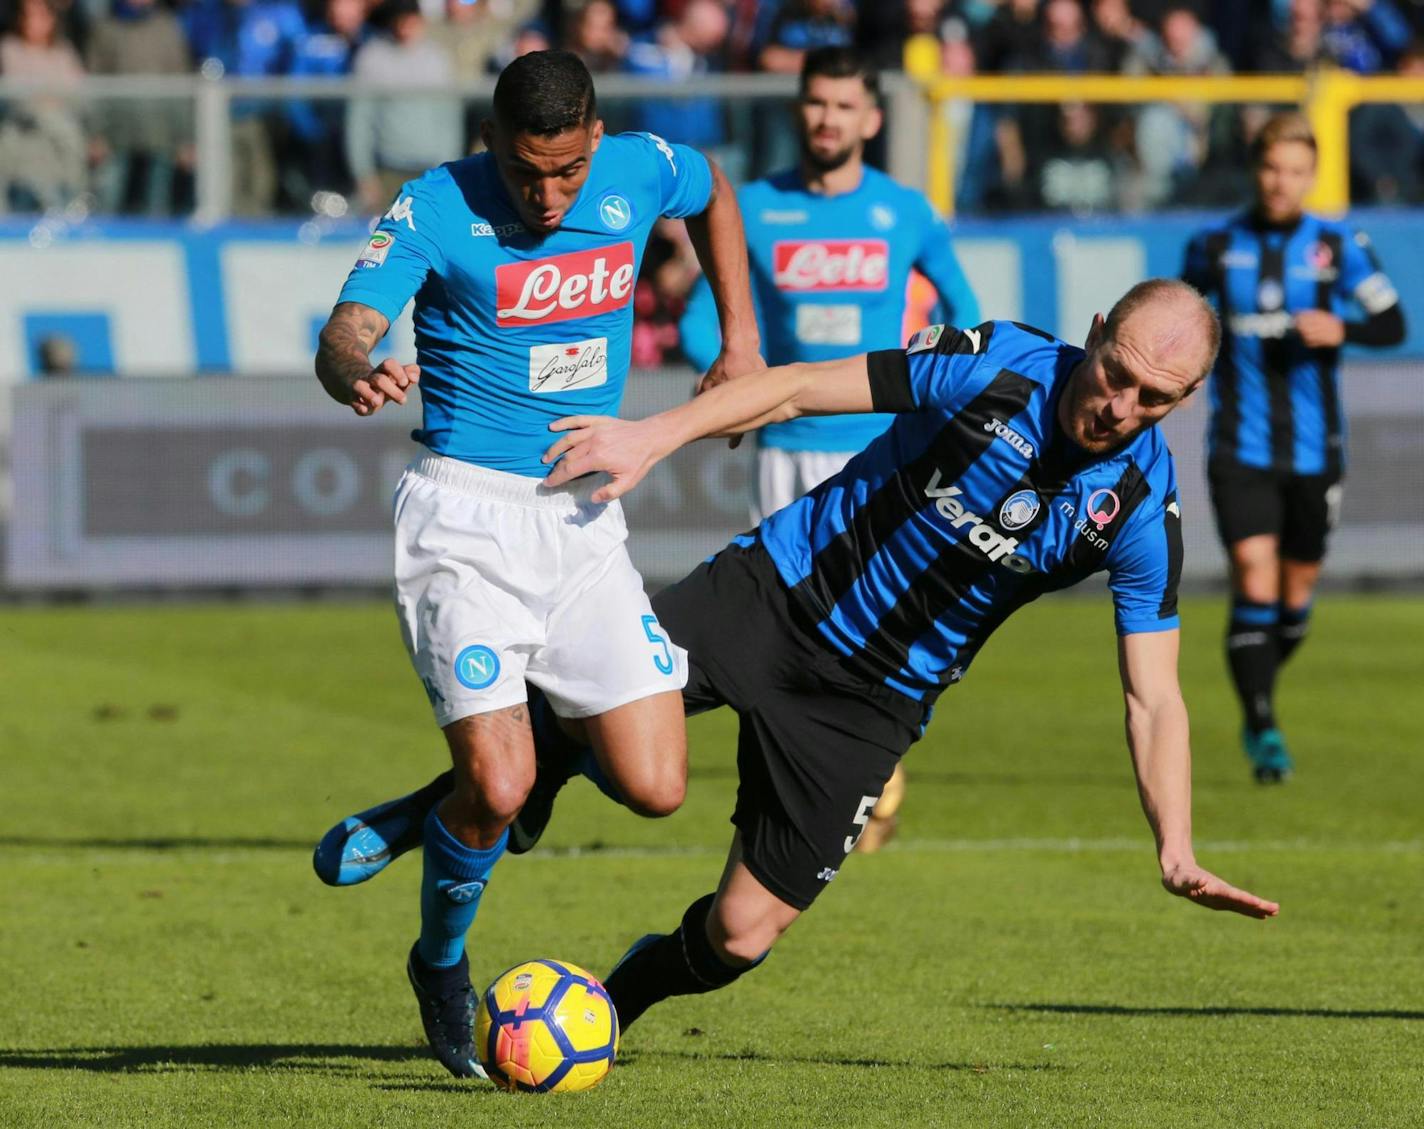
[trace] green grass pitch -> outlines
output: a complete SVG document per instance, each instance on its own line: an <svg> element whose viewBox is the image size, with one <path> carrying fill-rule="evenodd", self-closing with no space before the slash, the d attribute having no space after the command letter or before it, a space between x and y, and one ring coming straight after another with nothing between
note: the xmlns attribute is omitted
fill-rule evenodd
<svg viewBox="0 0 1424 1129"><path fill-rule="evenodd" d="M1099 599L1044 601L1009 623L962 685L945 694L927 738L912 751L901 838L882 855L854 858L763 968L726 993L673 1001L650 1013L625 1039L619 1068L593 1094L516 1098L448 1078L426 1054L402 966L414 929L420 861L409 857L364 888L328 891L309 872L310 845L335 818L429 778L444 757L387 607L372 604L7 610L0 613L0 1018L0 1126L865 1126L1380 1127L1424 1126L1424 741L1420 740L1424 600L1325 596L1312 638L1286 675L1279 706L1300 770L1289 786L1262 790L1248 780L1220 655L1221 600L1188 600L1182 674L1194 722L1197 848L1204 865L1284 905L1273 923L1208 913L1162 893L1124 750L1109 610ZM528 956L555 955L604 972L632 937L668 926L719 874L734 786L732 717L696 720L687 806L665 822L638 821L578 781L563 798L545 850L500 864L470 945L478 981Z"/></svg>

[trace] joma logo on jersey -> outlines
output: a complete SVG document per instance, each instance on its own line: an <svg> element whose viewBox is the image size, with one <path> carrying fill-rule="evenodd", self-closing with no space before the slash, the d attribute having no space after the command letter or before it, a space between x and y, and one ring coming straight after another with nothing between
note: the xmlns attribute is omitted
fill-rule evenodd
<svg viewBox="0 0 1424 1129"><path fill-rule="evenodd" d="M790 240L776 241L773 251L774 280L778 289L792 291L878 291L886 289L888 278L888 244L883 240L860 240L842 239L812 241Z"/></svg>
<svg viewBox="0 0 1424 1129"><path fill-rule="evenodd" d="M1002 439L1026 458L1033 459L1035 455L1034 445L1015 430L996 418L992 418L984 424L984 431L994 433L998 438Z"/></svg>
<svg viewBox="0 0 1424 1129"><path fill-rule="evenodd" d="M500 265L496 269L497 325L504 327L548 324L603 314L627 306L630 302L634 287L633 244L624 242L609 247L561 255L534 261Z"/></svg>
<svg viewBox="0 0 1424 1129"><path fill-rule="evenodd" d="M956 486L940 487L941 472L937 469L925 490L926 497L935 499L935 509L955 529L969 528L964 540L982 552L990 560L1017 573L1024 574L1034 571L1033 566L1025 559L1015 554L1020 542L1015 538L1003 535L979 515L967 510L962 502L962 491Z"/></svg>

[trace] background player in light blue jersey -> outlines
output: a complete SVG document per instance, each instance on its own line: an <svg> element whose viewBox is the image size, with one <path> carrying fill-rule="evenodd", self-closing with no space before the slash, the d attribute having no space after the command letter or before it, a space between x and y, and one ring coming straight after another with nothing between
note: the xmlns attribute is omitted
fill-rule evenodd
<svg viewBox="0 0 1424 1129"><path fill-rule="evenodd" d="M774 365L830 360L903 344L907 286L911 268L919 270L936 289L943 321L968 326L980 321L979 306L954 253L947 225L924 196L863 163L864 148L883 126L878 74L857 51L829 46L806 53L796 114L801 154L799 165L738 190L748 237L752 284L768 362ZM756 524L833 475L889 425L890 415L813 416L770 425L758 431L751 521ZM711 288L704 279L694 291L681 323L683 350L694 365L705 370L714 365L721 344ZM859 844L861 850L876 850L894 831L905 788L904 771L898 767ZM702 385L714 386L719 378L714 373Z"/></svg>
<svg viewBox="0 0 1424 1129"><path fill-rule="evenodd" d="M648 934L632 947L605 981L625 1030L660 999L726 987L752 968L839 873L894 765L921 733L932 703L961 680L981 647L1008 616L1038 597L1106 570L1113 601L1130 752L1165 889L1205 907L1261 918L1276 915L1278 905L1234 887L1196 863L1192 845L1189 725L1177 678L1180 511L1171 456L1155 425L1202 383L1217 349L1218 322L1199 294L1178 281L1140 283L1093 324L1084 349L1012 322L989 322L972 329L928 328L909 347L816 364L796 364L724 384L688 404L639 422L584 417L561 421L554 481L605 469L615 478L598 496L626 493L660 458L693 439L823 412L895 412L895 423L839 473L655 597L654 608L691 656L684 701L693 713L726 705L739 714L737 797L731 850L717 890L695 899L670 934ZM546 778L550 756L520 821L551 811L550 797L571 770ZM949 913L964 895L946 892Z"/></svg>
<svg viewBox="0 0 1424 1129"><path fill-rule="evenodd" d="M659 215L684 217L716 296L726 346L713 369L718 375L763 367L747 277L744 236L734 194L720 172L698 153L647 134L604 137L589 71L569 52L538 52L519 59L501 74L483 136L488 152L446 164L405 185L356 262L321 338L316 373L331 396L366 417L420 383L424 419L414 436L426 449L407 469L395 494L396 604L406 645L449 745L455 790L402 833L425 846L420 933L407 969L433 1051L452 1074L480 1073L471 1043L474 1002L464 942L492 868L504 851L522 848L508 832L535 779L535 737L577 717L610 787L644 815L665 815L680 805L685 784L685 737L680 692L686 678L686 656L661 629L626 552L622 510L591 501L592 484L547 488L542 460L551 421L575 411L617 412L629 364L633 291L646 239ZM388 847L362 837L377 808L344 823L341 840L359 848L345 859L325 841L313 861L328 882L351 882ZM418 364L372 363L368 354L412 297ZM542 690L536 709L527 708L526 681Z"/></svg>
<svg viewBox="0 0 1424 1129"><path fill-rule="evenodd" d="M753 293L769 364L830 360L903 344L907 281L913 268L921 272L937 290L943 321L970 326L981 320L978 304L954 253L947 225L924 196L863 163L864 148L883 126L878 75L862 56L850 48L829 47L808 52L803 65L796 115L801 154L798 166L741 187L739 194L748 239ZM889 425L890 416L873 414L798 419L766 427L759 432L752 519L755 524L833 474ZM704 280L695 288L681 324L683 350L700 370L711 370L721 346L711 288ZM714 372L702 385L714 386L720 378Z"/></svg>
<svg viewBox="0 0 1424 1129"><path fill-rule="evenodd" d="M1254 142L1256 198L1249 209L1192 237L1182 275L1218 305L1224 326L1223 347L1210 384L1211 417L1208 429L1209 483L1218 529L1230 560L1233 597L1226 635L1228 665L1244 716L1243 746L1259 782L1279 782L1294 768L1275 715L1274 692L1279 668L1304 642L1329 533L1339 508L1345 457L1338 365L1341 345L1391 346L1403 340L1406 326L1395 289L1381 268L1367 237L1343 222L1305 214L1303 204L1316 179L1316 140L1306 117L1288 112L1268 120Z"/></svg>

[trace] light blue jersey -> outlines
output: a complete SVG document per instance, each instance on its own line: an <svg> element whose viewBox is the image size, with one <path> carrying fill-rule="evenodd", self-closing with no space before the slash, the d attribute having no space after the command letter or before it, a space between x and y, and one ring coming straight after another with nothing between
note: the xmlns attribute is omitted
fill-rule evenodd
<svg viewBox="0 0 1424 1129"><path fill-rule="evenodd" d="M659 216L683 217L705 211L713 187L710 166L699 153L648 134L606 136L593 158L588 179L557 231L543 236L522 225L489 153L447 163L404 185L348 277L338 301L364 303L394 322L412 296L424 421L413 437L436 453L500 471L543 478L550 470L539 460L553 439L548 423L571 414L618 414L630 360L634 289L647 237Z"/></svg>
<svg viewBox="0 0 1424 1129"><path fill-rule="evenodd" d="M923 195L868 167L859 186L852 192L830 196L809 192L794 169L743 186L738 195L748 238L752 285L766 358L770 365L830 360L904 345L902 334L908 280L912 266L927 277L939 295L944 321L969 326L980 321L979 307L951 247L949 229ZM758 435L762 445L792 450L859 451L892 422L889 415L858 415L806 417L765 427ZM695 366L705 371L716 358L721 341L711 293L704 278L694 292L681 325L684 352Z"/></svg>

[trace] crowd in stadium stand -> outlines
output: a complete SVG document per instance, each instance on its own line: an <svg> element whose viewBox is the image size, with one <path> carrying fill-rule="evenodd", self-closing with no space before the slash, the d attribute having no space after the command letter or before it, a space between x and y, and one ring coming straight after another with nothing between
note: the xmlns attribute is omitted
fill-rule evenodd
<svg viewBox="0 0 1424 1129"><path fill-rule="evenodd" d="M524 52L559 44L580 53L596 75L627 74L674 82L704 74L753 71L796 72L805 49L827 44L857 44L890 70L912 57L947 75L1047 72L1188 75L1298 72L1325 64L1361 73L1424 74L1424 0L907 0L857 4L835 0L242 0L0 0L0 75L72 82L85 74L346 77L416 90L417 96L298 101L236 99L231 107L235 214L307 213L332 206L379 209L403 179L467 149L477 135L478 111L444 92L451 81L481 79ZM1070 103L1048 106L952 105L959 211L1061 210L1079 214L1223 203L1241 195L1245 145L1264 108L1160 104L1128 109ZM179 215L193 204L194 108L184 99L143 98L79 103L51 94L14 97L0 107L0 209L24 213L60 208L82 196L99 213ZM794 142L778 106L651 99L605 107L611 128L645 128L714 151L736 179L794 161ZM1424 197L1424 104L1356 108L1351 120L1353 196L1359 202L1416 201ZM685 255L674 249L662 266L679 271Z"/></svg>

